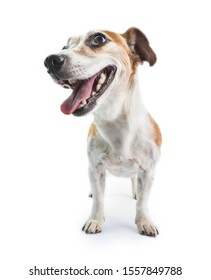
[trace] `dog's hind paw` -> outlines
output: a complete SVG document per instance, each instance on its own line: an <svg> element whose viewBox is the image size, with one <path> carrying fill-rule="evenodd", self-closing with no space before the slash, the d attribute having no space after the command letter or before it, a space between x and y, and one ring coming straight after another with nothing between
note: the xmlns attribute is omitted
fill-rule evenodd
<svg viewBox="0 0 211 280"><path fill-rule="evenodd" d="M152 237L156 237L159 233L157 228L152 223L145 219L141 220L140 220L136 222L138 230L140 234Z"/></svg>
<svg viewBox="0 0 211 280"><path fill-rule="evenodd" d="M102 230L103 221L100 221L96 219L89 219L85 224L82 229L85 233L91 234L100 233Z"/></svg>

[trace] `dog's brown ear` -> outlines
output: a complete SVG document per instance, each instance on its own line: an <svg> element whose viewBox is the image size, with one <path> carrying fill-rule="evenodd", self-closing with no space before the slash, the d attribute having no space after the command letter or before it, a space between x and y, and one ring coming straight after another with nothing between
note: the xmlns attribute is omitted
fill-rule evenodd
<svg viewBox="0 0 211 280"><path fill-rule="evenodd" d="M147 38L144 34L143 32L138 29L133 27L133 28L128 29L124 34L121 35L126 39L128 45L132 51L134 53L138 55L140 59L141 62L146 61L152 66L155 64L156 60L157 60L156 55L149 45L149 42Z"/></svg>

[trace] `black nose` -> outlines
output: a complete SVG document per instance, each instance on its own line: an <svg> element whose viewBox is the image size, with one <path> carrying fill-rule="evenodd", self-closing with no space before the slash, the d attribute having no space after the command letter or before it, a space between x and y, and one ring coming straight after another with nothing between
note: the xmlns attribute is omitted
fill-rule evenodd
<svg viewBox="0 0 211 280"><path fill-rule="evenodd" d="M47 68L49 73L56 72L56 73L60 71L65 60L65 56L59 55L51 55L47 57L44 62L45 67Z"/></svg>

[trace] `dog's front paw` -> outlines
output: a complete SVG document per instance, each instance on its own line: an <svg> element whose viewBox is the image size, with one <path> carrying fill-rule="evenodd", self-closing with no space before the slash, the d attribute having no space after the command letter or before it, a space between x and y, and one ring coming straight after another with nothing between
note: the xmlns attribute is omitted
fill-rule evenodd
<svg viewBox="0 0 211 280"><path fill-rule="evenodd" d="M89 219L85 224L82 229L85 233L91 234L100 233L102 230L103 221L102 221L95 219Z"/></svg>
<svg viewBox="0 0 211 280"><path fill-rule="evenodd" d="M153 225L154 224L150 222L145 218L137 221L136 220L137 227L140 234L152 237L156 237L159 233L157 227Z"/></svg>

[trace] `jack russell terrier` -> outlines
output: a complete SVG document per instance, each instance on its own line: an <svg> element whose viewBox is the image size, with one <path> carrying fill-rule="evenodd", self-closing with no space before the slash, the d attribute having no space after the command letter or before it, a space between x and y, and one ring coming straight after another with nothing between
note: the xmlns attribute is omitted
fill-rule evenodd
<svg viewBox="0 0 211 280"><path fill-rule="evenodd" d="M139 89L137 70L138 65L146 61L152 66L156 63L156 56L144 34L138 28L131 28L123 34L118 34L108 31L92 31L82 36L69 38L67 44L59 53L48 56L44 63L50 75L57 83L65 88L74 90L61 106L61 111L65 114L77 116L82 116L92 112L94 116L94 121L91 125L88 136L89 176L92 190L93 204L90 216L82 229L87 233L101 233L104 220L104 195L106 170L116 176L130 177L132 181L132 190L133 198L137 198L135 223L140 234L154 237L159 233L149 216L147 210L147 199L153 182L155 167L160 155L162 136L158 126L146 109L142 101Z"/></svg>

